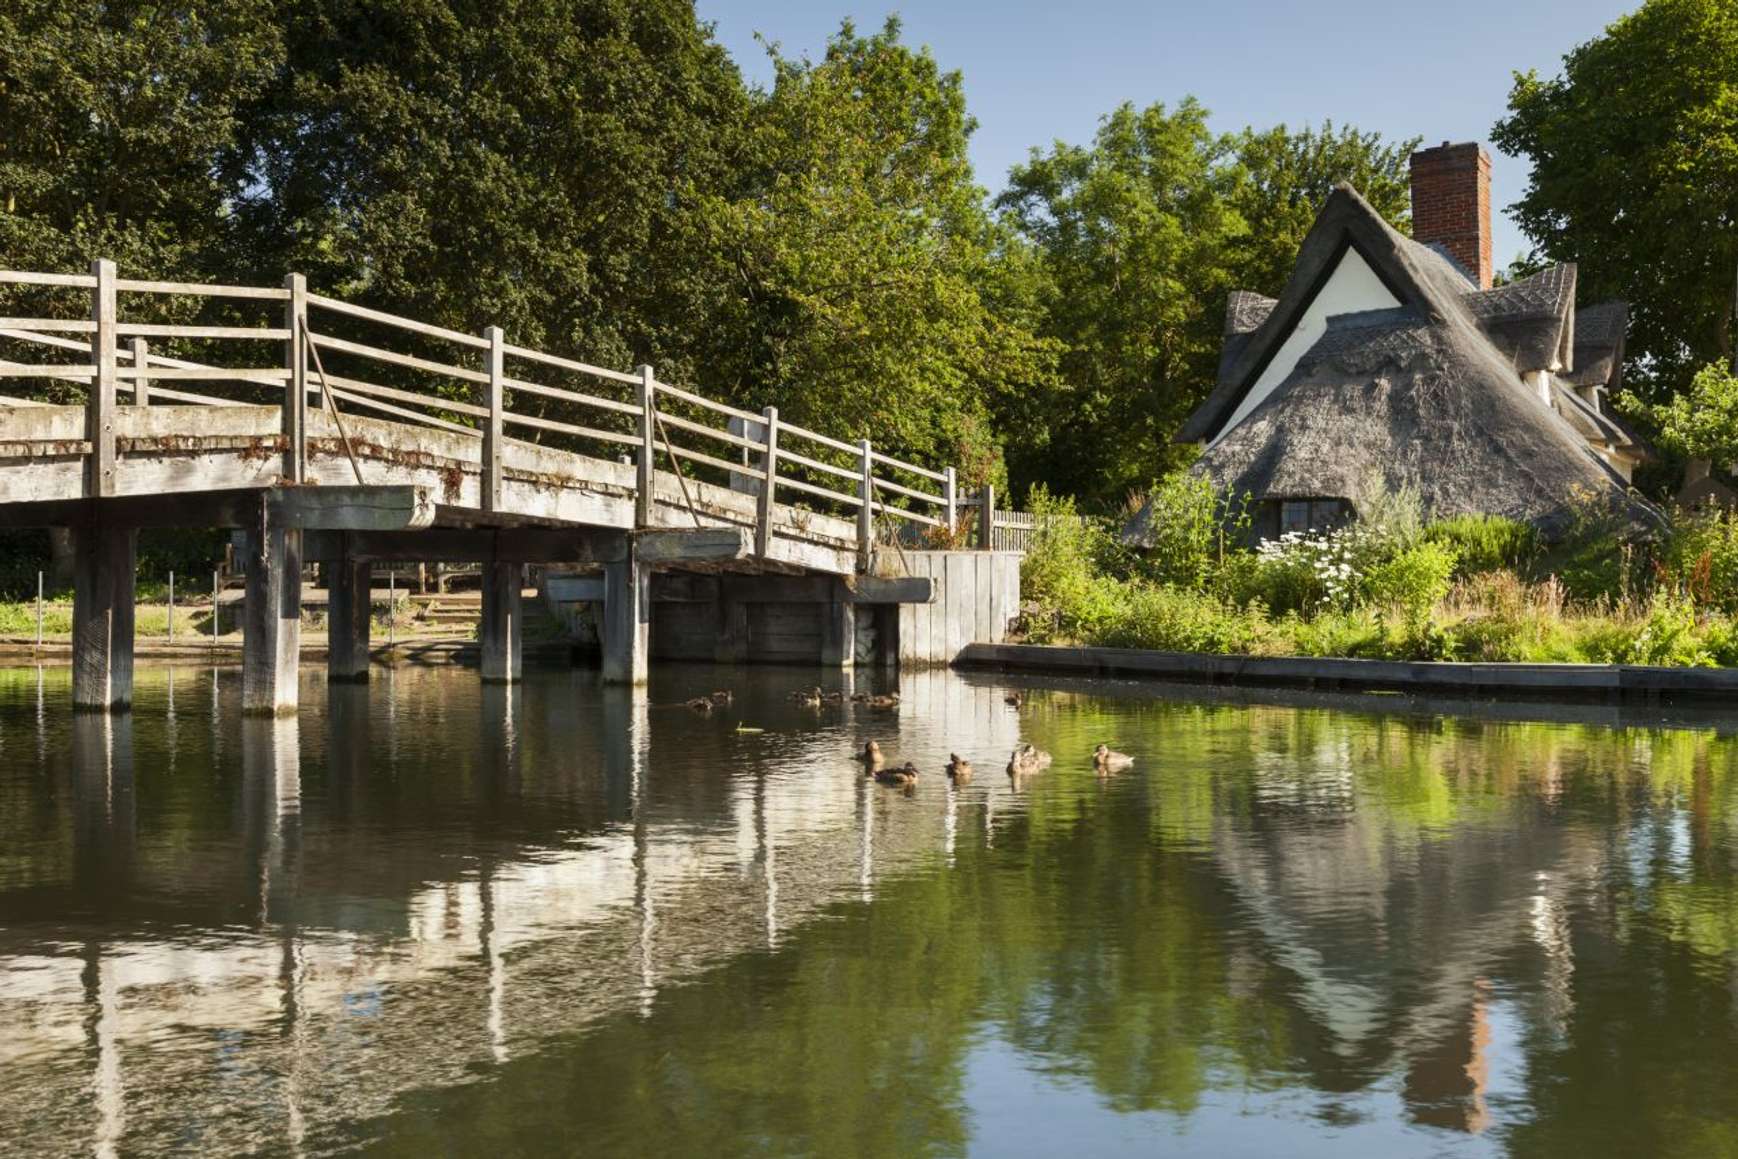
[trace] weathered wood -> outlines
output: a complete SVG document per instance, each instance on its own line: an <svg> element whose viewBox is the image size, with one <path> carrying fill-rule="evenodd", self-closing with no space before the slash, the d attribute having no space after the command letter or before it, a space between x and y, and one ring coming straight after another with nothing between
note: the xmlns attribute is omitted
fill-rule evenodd
<svg viewBox="0 0 1738 1159"><path fill-rule="evenodd" d="M482 613L479 629L482 680L489 683L513 683L523 678L522 605L523 568L519 563L498 563L484 564L482 571Z"/></svg>
<svg viewBox="0 0 1738 1159"><path fill-rule="evenodd" d="M859 452L860 456L859 506L857 529L858 571L865 573L872 571L874 555L874 524L873 520L874 504L873 452L870 441L866 438L860 442Z"/></svg>
<svg viewBox="0 0 1738 1159"><path fill-rule="evenodd" d="M75 709L91 711L125 710L131 703L133 684L136 531L88 522L73 529L74 553L74 590L72 634L73 700Z"/></svg>
<svg viewBox="0 0 1738 1159"><path fill-rule="evenodd" d="M86 406L85 438L92 445L87 462L85 495L99 497L115 494L116 442L115 418L117 357L115 269L114 262L99 259L91 265L95 284L92 293L94 336L92 343L94 372L90 380Z"/></svg>
<svg viewBox="0 0 1738 1159"><path fill-rule="evenodd" d="M944 501L945 523L950 539L957 534L959 524L957 478L956 469L950 466L946 470L943 491Z"/></svg>
<svg viewBox="0 0 1738 1159"><path fill-rule="evenodd" d="M357 356L392 365L424 371L429 373L470 382L486 384L489 378L485 372L414 356L406 355L384 348L352 341L313 331L307 331L308 340L319 347ZM440 402L438 398L430 396L430 404Z"/></svg>
<svg viewBox="0 0 1738 1159"><path fill-rule="evenodd" d="M655 411L657 386L653 369L650 365L642 365L638 370L639 376L636 401L641 411L638 417L639 448L637 455L635 526L641 528L650 527L653 523L652 509L655 501Z"/></svg>
<svg viewBox="0 0 1738 1159"><path fill-rule="evenodd" d="M986 483L980 490L978 513L978 549L986 551L994 550L995 500L995 487Z"/></svg>
<svg viewBox="0 0 1738 1159"><path fill-rule="evenodd" d="M289 295L286 290L278 288L237 286L205 283L196 283L131 279L118 279L116 284L119 291L194 296L240 298L270 301L286 300Z"/></svg>
<svg viewBox="0 0 1738 1159"><path fill-rule="evenodd" d="M884 577L865 575L852 575L843 578L845 598L860 604L885 604L930 603L934 598L934 582L926 576Z"/></svg>
<svg viewBox="0 0 1738 1159"><path fill-rule="evenodd" d="M298 673L301 627L301 530L267 525L247 532L245 553L246 597L244 605L242 709L246 715L280 716L294 714L298 708Z"/></svg>
<svg viewBox="0 0 1738 1159"><path fill-rule="evenodd" d="M328 618L328 680L334 682L364 682L369 678L372 609L371 588L372 563L344 551L338 559L331 561L327 568L330 579Z"/></svg>
<svg viewBox="0 0 1738 1159"><path fill-rule="evenodd" d="M501 501L501 487L504 397L504 333L499 326L488 326L483 334L489 343L487 357L488 381L486 389L487 415L482 452L482 509L492 513L499 509Z"/></svg>
<svg viewBox="0 0 1738 1159"><path fill-rule="evenodd" d="M824 667L849 668L853 666L855 658L856 610L854 605L842 598L843 593L835 590L836 598L818 606L821 620L820 661Z"/></svg>
<svg viewBox="0 0 1738 1159"><path fill-rule="evenodd" d="M306 298L310 304L329 311L380 323L388 326L444 339L458 344L487 349L487 342L473 335L320 295L309 293Z"/></svg>
<svg viewBox="0 0 1738 1159"><path fill-rule="evenodd" d="M152 376L149 372L149 358L147 341L143 338L134 338L130 343L130 351L133 363L132 387L133 401L135 406L148 406L150 402L150 386Z"/></svg>
<svg viewBox="0 0 1738 1159"><path fill-rule="evenodd" d="M761 482L759 487L755 545L755 553L764 558L769 554L776 510L776 485L779 461L779 414L776 407L768 406L763 413L764 446Z"/></svg>
<svg viewBox="0 0 1738 1159"><path fill-rule="evenodd" d="M118 323L117 334L124 337L140 336L165 338L291 341L294 335L293 328L246 327L137 323Z"/></svg>
<svg viewBox="0 0 1738 1159"><path fill-rule="evenodd" d="M546 598L555 603L601 603L606 597L604 576L600 575L546 575L543 582L543 588Z"/></svg>
<svg viewBox="0 0 1738 1159"><path fill-rule="evenodd" d="M305 276L291 273L285 280L285 289L288 295L285 308L285 328L290 332L285 347L285 365L288 372L285 389L282 426L285 442L283 474L291 482L300 483L306 478L307 350L305 339L307 328L307 293Z"/></svg>
<svg viewBox="0 0 1738 1159"><path fill-rule="evenodd" d="M645 566L630 552L628 560L604 564L605 592L602 620L602 678L605 683L638 686L647 682L650 641L650 568Z"/></svg>
<svg viewBox="0 0 1738 1159"><path fill-rule="evenodd" d="M312 529L385 531L427 527L437 510L427 488L397 485L355 487L334 485L326 487L243 489L117 496L99 500L74 499L0 502L0 528L72 526L97 519L110 526L247 528L259 526L262 512L276 525Z"/></svg>
<svg viewBox="0 0 1738 1159"><path fill-rule="evenodd" d="M737 527L691 529L659 529L636 532L634 536L634 555L645 564L684 562L719 562L746 559L753 553L752 535L749 529Z"/></svg>
<svg viewBox="0 0 1738 1159"><path fill-rule="evenodd" d="M343 533L310 530L304 538L304 561L324 562L342 559L346 551L355 558L379 562L588 564L627 558L627 533L600 528L559 528L525 527L496 529L435 527L411 531L358 531Z"/></svg>

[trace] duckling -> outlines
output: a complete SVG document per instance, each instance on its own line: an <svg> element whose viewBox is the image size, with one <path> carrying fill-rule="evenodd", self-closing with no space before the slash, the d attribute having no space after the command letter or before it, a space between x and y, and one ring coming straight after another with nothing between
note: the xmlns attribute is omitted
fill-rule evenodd
<svg viewBox="0 0 1738 1159"><path fill-rule="evenodd" d="M906 787L915 785L919 776L919 771L914 763L908 762L904 765L892 768L877 769L873 774L875 779L880 783L888 785Z"/></svg>
<svg viewBox="0 0 1738 1159"><path fill-rule="evenodd" d="M1132 757L1126 754L1110 750L1106 744L1100 743L1096 748L1094 754L1094 763L1097 770L1101 773L1117 772L1127 769L1134 763Z"/></svg>
<svg viewBox="0 0 1738 1159"><path fill-rule="evenodd" d="M870 696L867 700L867 706L872 710L889 711L898 708L900 701L900 695L894 694Z"/></svg>
<svg viewBox="0 0 1738 1159"><path fill-rule="evenodd" d="M1012 753L1007 767L1008 775L1015 777L1040 772L1052 763L1051 755L1029 744L1021 744Z"/></svg>
<svg viewBox="0 0 1738 1159"><path fill-rule="evenodd" d="M877 741L871 740L866 743L863 751L858 755L857 759L864 764L871 773L882 766L884 759Z"/></svg>
<svg viewBox="0 0 1738 1159"><path fill-rule="evenodd" d="M714 707L714 701L707 697L699 697L688 700L685 705L689 710L701 715L710 715Z"/></svg>
<svg viewBox="0 0 1738 1159"><path fill-rule="evenodd" d="M719 690L713 692L709 698L710 702L716 707L725 707L730 706L733 702L733 693L729 690Z"/></svg>
<svg viewBox="0 0 1738 1159"><path fill-rule="evenodd" d="M973 774L973 765L967 760L963 759L956 754L950 754L950 760L946 768L947 775L957 783L962 783L970 780Z"/></svg>

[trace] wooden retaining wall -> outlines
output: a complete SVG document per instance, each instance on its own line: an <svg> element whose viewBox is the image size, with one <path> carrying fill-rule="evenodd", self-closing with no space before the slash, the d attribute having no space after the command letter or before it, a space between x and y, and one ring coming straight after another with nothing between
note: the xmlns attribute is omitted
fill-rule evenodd
<svg viewBox="0 0 1738 1159"><path fill-rule="evenodd" d="M898 614L899 661L901 668L951 664L973 642L998 644L1007 639L1009 625L1019 614L1021 553L997 551L932 551L901 553L906 575L932 578L936 595L932 603L901 605Z"/></svg>
<svg viewBox="0 0 1738 1159"><path fill-rule="evenodd" d="M963 647L954 663L962 667L1093 676L1144 677L1180 682L1357 691L1399 692L1516 700L1532 699L1593 701L1608 703L1727 703L1738 709L1738 669L1673 668L1626 665L1411 662L1324 658L1250 657L1123 649L1024 645L978 641Z"/></svg>

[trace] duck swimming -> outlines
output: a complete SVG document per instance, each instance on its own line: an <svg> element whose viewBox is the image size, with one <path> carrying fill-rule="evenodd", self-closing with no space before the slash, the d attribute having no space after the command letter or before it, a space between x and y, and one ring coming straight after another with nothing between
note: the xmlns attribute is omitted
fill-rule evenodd
<svg viewBox="0 0 1738 1159"><path fill-rule="evenodd" d="M950 760L946 768L947 775L957 783L970 780L973 774L973 765L968 761L963 759L956 754L950 754Z"/></svg>
<svg viewBox="0 0 1738 1159"><path fill-rule="evenodd" d="M866 743L863 751L858 755L857 759L866 765L871 772L882 766L884 758L877 741L871 740Z"/></svg>
<svg viewBox="0 0 1738 1159"><path fill-rule="evenodd" d="M1004 697L1004 703L1017 709L1023 706L1024 702L1024 695L1019 692L1013 692Z"/></svg>
<svg viewBox="0 0 1738 1159"><path fill-rule="evenodd" d="M805 707L817 708L822 705L824 697L822 689L816 687L812 689L794 691L789 698L799 705Z"/></svg>
<svg viewBox="0 0 1738 1159"><path fill-rule="evenodd" d="M1110 750L1106 744L1100 743L1096 748L1094 754L1094 763L1097 770L1102 773L1122 771L1130 767L1134 762L1133 758L1126 754Z"/></svg>
<svg viewBox="0 0 1738 1159"><path fill-rule="evenodd" d="M900 705L900 696L896 694L869 696L865 702L870 709L883 711L895 709Z"/></svg>
<svg viewBox="0 0 1738 1159"><path fill-rule="evenodd" d="M908 762L904 765L892 768L875 769L873 775L877 782L888 785L905 787L914 786L918 780L919 772L915 764Z"/></svg>
<svg viewBox="0 0 1738 1159"><path fill-rule="evenodd" d="M685 702L685 707L701 715L709 715L713 710L715 703L710 697L698 697Z"/></svg>
<svg viewBox="0 0 1738 1159"><path fill-rule="evenodd" d="M719 690L712 693L708 699L716 707L725 707L733 704L733 693L728 690Z"/></svg>
<svg viewBox="0 0 1738 1159"><path fill-rule="evenodd" d="M1040 772L1052 763L1051 755L1029 744L1022 744L1012 752L1007 768L1008 775L1015 777Z"/></svg>

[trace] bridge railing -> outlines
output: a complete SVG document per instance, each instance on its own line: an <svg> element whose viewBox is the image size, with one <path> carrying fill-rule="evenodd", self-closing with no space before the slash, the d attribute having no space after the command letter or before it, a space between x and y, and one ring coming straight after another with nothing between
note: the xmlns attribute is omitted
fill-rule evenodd
<svg viewBox="0 0 1738 1159"><path fill-rule="evenodd" d="M757 549L768 551L777 503L856 518L859 551L867 559L874 547L877 518L950 531L957 526L961 505L954 468L937 470L885 454L866 439L850 442L782 420L774 407L751 412L659 380L650 365L623 372L509 342L498 326L474 335L308 291L304 277L292 274L280 288L121 279L111 261L96 261L89 275L0 270L0 285L50 306L41 316L0 317L0 343L36 357L0 360L0 379L52 379L85 384L87 495L114 493L115 408L124 396L134 405L220 406L269 401L283 408L284 476L297 483L307 478L309 405L331 414L359 480L363 471L341 421L344 411L359 411L482 441L481 508L495 511L501 502L503 448L515 441L635 463L639 523L650 524L655 468L675 473L690 504L689 483L704 481L758 496ZM0 393L0 406L34 405ZM88 294L88 312L68 301ZM277 351L262 359L261 344L276 344Z"/></svg>

